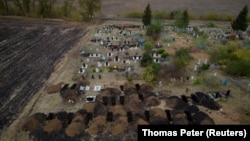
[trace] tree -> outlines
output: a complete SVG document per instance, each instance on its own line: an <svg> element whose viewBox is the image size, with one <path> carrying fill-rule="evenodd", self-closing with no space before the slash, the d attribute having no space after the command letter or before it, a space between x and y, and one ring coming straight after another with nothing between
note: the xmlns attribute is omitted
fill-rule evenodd
<svg viewBox="0 0 250 141"><path fill-rule="evenodd" d="M175 20L175 25L180 28L186 28L189 24L189 15L187 10L183 10L185 11L180 11L175 13L175 17L176 21Z"/></svg>
<svg viewBox="0 0 250 141"><path fill-rule="evenodd" d="M183 26L186 27L189 25L189 14L187 10L184 10L182 19L183 23Z"/></svg>
<svg viewBox="0 0 250 141"><path fill-rule="evenodd" d="M151 24L152 12L151 11L150 4L148 3L144 11L142 18L143 25L147 26Z"/></svg>
<svg viewBox="0 0 250 141"><path fill-rule="evenodd" d="M0 0L0 15L4 15L9 14L9 8L7 0Z"/></svg>
<svg viewBox="0 0 250 141"><path fill-rule="evenodd" d="M84 18L84 19L89 20L91 20L93 17L94 13L101 10L101 0L78 0L79 6L80 4L81 12L81 13Z"/></svg>
<svg viewBox="0 0 250 141"><path fill-rule="evenodd" d="M247 4L240 12L235 20L232 21L231 26L233 30L240 31L238 30L242 31L245 31L247 29L248 25L248 19L247 21L248 13L248 9Z"/></svg>
<svg viewBox="0 0 250 141"><path fill-rule="evenodd" d="M24 15L22 5L20 1L21 0L14 0L13 2L17 9L18 9L18 13L16 14L21 14L23 16Z"/></svg>
<svg viewBox="0 0 250 141"><path fill-rule="evenodd" d="M24 11L24 12L29 13L30 11L30 4L31 0L22 0L22 4Z"/></svg>
<svg viewBox="0 0 250 141"><path fill-rule="evenodd" d="M72 7L73 7L71 2L68 1L70 0L64 0L64 2L62 8L63 16L68 17L69 16L72 9Z"/></svg>

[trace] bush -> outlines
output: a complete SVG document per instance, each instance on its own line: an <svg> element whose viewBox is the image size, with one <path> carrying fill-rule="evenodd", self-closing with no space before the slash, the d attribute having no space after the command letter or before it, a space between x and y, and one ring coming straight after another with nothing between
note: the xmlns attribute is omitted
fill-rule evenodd
<svg viewBox="0 0 250 141"><path fill-rule="evenodd" d="M224 19L224 20L228 21L232 21L233 20L233 16L230 12L230 14L227 14Z"/></svg>
<svg viewBox="0 0 250 141"><path fill-rule="evenodd" d="M200 85L201 83L200 79L195 79L194 84L195 85Z"/></svg>
<svg viewBox="0 0 250 141"><path fill-rule="evenodd" d="M142 18L143 14L143 11L132 11L128 12L125 16L127 18Z"/></svg>
<svg viewBox="0 0 250 141"><path fill-rule="evenodd" d="M169 18L169 14L163 11L158 10L153 13L153 18L156 19L160 20L161 19L168 19Z"/></svg>
<svg viewBox="0 0 250 141"><path fill-rule="evenodd" d="M209 22L207 25L207 27L213 28L214 26L215 28L215 24L213 22Z"/></svg>
<svg viewBox="0 0 250 141"><path fill-rule="evenodd" d="M208 70L210 66L211 65L207 64L203 63L201 67L201 70Z"/></svg>
<svg viewBox="0 0 250 141"><path fill-rule="evenodd" d="M246 61L242 60L237 60L239 61L235 60L237 61L231 61L227 64L226 68L226 72L233 75L242 76L248 76L249 78L250 74L250 63Z"/></svg>
<svg viewBox="0 0 250 141"><path fill-rule="evenodd" d="M149 36L158 35L159 36L162 30L162 26L163 27L161 23L158 21L156 22L154 22L150 24L147 28L146 34Z"/></svg>
<svg viewBox="0 0 250 141"><path fill-rule="evenodd" d="M213 54L212 52L211 61L225 66L226 66L225 70L228 74L240 76L250 76L250 62L249 64L250 58L249 60L250 49L241 49L234 46L230 46L226 47L219 47Z"/></svg>
<svg viewBox="0 0 250 141"><path fill-rule="evenodd" d="M176 50L175 56L176 62L178 67L182 68L188 65L190 61L191 57L188 51L186 50L188 49L181 49L177 51Z"/></svg>
<svg viewBox="0 0 250 141"><path fill-rule="evenodd" d="M200 19L203 20L213 20L217 21L222 20L222 18L221 14L220 14L216 12L210 12L206 13L200 16Z"/></svg>
<svg viewBox="0 0 250 141"><path fill-rule="evenodd" d="M166 58L170 55L166 52L165 52L161 54L162 59L163 58Z"/></svg>
<svg viewBox="0 0 250 141"><path fill-rule="evenodd" d="M165 51L165 49L161 48L162 49L158 49L157 52L159 54L163 54Z"/></svg>

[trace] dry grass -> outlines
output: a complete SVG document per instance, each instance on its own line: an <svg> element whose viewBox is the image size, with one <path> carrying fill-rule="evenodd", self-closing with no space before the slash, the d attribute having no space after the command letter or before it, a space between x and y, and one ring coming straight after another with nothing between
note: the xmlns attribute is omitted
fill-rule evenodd
<svg viewBox="0 0 250 141"><path fill-rule="evenodd" d="M236 15L246 4L250 7L250 1L248 0L243 0L239 1L233 0L216 0L218 1L210 0L200 0L196 1L192 0L163 0L165 1L159 0L126 0L126 3L122 0L103 0L102 3L102 11L105 16L110 17L115 17L122 16L129 11L137 11L142 10L146 7L147 3L151 3L150 4L152 11L160 10L168 12L172 11L186 8L190 10L193 15L197 15L204 14L210 12L217 12L225 15L230 13Z"/></svg>

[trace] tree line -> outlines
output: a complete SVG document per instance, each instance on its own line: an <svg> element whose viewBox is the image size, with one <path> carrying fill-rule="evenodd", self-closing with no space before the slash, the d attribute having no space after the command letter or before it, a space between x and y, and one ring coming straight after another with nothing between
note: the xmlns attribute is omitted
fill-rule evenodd
<svg viewBox="0 0 250 141"><path fill-rule="evenodd" d="M58 0L0 0L0 15L4 16L7 15L21 16L30 17L51 18L63 18L77 20L88 20L92 19L93 15L97 12L101 10L101 0L77 0L76 2L72 0L64 0L62 4L58 4Z"/></svg>
<svg viewBox="0 0 250 141"><path fill-rule="evenodd" d="M248 8L246 4L239 13L236 18L232 20L231 25L232 29L236 31L246 31L248 27ZM182 11L181 10L172 12L171 15L172 18L176 20L175 21L174 25L177 27L182 28L186 28L189 24L190 17L187 9L186 9ZM150 6L150 4L148 3L144 10L144 12L142 16L142 22L144 26L150 27L152 19L152 12Z"/></svg>

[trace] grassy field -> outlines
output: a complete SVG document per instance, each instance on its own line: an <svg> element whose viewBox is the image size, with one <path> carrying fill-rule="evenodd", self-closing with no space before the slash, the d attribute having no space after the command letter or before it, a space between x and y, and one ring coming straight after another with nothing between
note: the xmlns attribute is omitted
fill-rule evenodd
<svg viewBox="0 0 250 141"><path fill-rule="evenodd" d="M121 16L129 11L140 10L144 10L144 7L145 9L147 3L150 3L152 11L160 10L161 11L169 12L180 9L186 8L190 10L194 15L200 15L211 12L215 12L224 15L230 14L237 15L240 10L246 5L250 6L250 1L248 0L195 0L126 0L126 3L122 0L102 0L102 11L104 16L111 17Z"/></svg>

